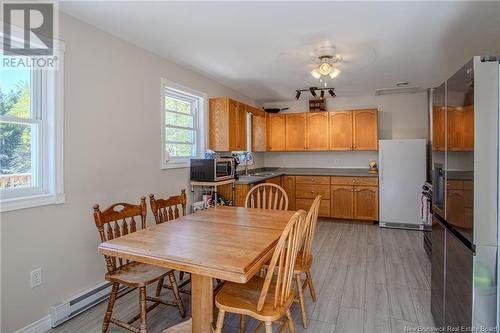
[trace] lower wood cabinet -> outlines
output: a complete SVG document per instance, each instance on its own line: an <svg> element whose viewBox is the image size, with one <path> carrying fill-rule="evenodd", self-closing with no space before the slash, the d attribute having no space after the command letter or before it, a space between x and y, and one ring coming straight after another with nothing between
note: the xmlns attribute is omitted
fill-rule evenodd
<svg viewBox="0 0 500 333"><path fill-rule="evenodd" d="M354 186L331 185L331 199L332 203L331 208L331 217L337 218L348 219L354 219Z"/></svg>
<svg viewBox="0 0 500 333"><path fill-rule="evenodd" d="M331 212L331 217L335 218L374 221L378 221L378 179L374 177L332 177L331 196L332 205Z"/></svg>
<svg viewBox="0 0 500 333"><path fill-rule="evenodd" d="M370 220L374 221L378 220L378 188L373 186L354 186L354 219L359 220Z"/></svg>
<svg viewBox="0 0 500 333"><path fill-rule="evenodd" d="M276 177L275 177L265 180L265 183L270 183L275 184L282 187L282 177L280 176Z"/></svg>
<svg viewBox="0 0 500 333"><path fill-rule="evenodd" d="M314 200L315 199L300 199L296 198L295 202L296 210L302 209L306 211L307 212L310 208ZM319 209L318 216L323 217L330 217L330 200L321 200Z"/></svg>
<svg viewBox="0 0 500 333"><path fill-rule="evenodd" d="M289 210L296 210L295 207L295 176L283 176L283 181L282 179L284 189L287 194L289 202L288 209Z"/></svg>

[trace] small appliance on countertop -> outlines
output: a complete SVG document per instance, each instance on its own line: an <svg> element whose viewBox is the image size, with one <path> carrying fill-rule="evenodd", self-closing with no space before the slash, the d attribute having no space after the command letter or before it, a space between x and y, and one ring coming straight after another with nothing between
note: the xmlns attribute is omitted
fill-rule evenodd
<svg viewBox="0 0 500 333"><path fill-rule="evenodd" d="M216 182L235 178L236 164L236 159L233 157L219 157L221 158L199 159L190 159L190 181L209 182Z"/></svg>

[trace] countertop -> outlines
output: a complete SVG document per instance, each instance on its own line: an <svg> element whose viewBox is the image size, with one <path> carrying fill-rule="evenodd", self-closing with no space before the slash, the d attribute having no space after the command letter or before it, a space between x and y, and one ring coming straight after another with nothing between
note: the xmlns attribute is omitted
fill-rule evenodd
<svg viewBox="0 0 500 333"><path fill-rule="evenodd" d="M260 169L249 170L250 175L248 176L240 175L238 181L237 179L236 184L252 184L276 177L286 175L322 176L343 176L366 177L378 177L378 174L371 174L368 172L368 168L364 169L360 168L353 169L345 168L264 168ZM251 176L256 173L267 173L270 175L260 176Z"/></svg>

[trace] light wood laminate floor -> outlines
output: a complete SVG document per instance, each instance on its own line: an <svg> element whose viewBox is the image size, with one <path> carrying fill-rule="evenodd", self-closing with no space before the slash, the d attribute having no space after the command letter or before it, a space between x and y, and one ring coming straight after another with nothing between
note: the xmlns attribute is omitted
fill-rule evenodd
<svg viewBox="0 0 500 333"><path fill-rule="evenodd" d="M307 290L306 306L310 322L307 330L303 329L298 304L294 304L292 311L297 332L331 333L390 332L394 333L405 332L405 326L413 328L434 326L430 310L430 264L422 245L423 232L380 228L376 225L334 222L323 219L318 226L313 248L314 262L312 273L318 296L317 302L313 303ZM101 325L107 302L103 302L49 332L54 333L76 333L101 332ZM182 321L176 308L160 305L148 314L148 331L155 333L178 322ZM134 291L117 301L114 312L121 318L128 319L138 312L138 293ZM239 317L226 315L224 332L239 332ZM257 322L248 320L247 332L252 332ZM184 294L183 298L186 309L190 309L190 297ZM127 332L112 324L108 332ZM170 292L164 291L164 295L170 297Z"/></svg>

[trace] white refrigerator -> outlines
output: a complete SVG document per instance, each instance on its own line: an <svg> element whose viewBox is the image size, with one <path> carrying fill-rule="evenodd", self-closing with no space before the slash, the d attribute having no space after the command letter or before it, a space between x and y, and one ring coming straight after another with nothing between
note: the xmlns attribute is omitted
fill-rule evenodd
<svg viewBox="0 0 500 333"><path fill-rule="evenodd" d="M384 227L393 227L417 229L423 229L423 225L420 212L420 203L422 190L422 186L426 180L426 139L414 139L410 140L379 140L379 226Z"/></svg>

